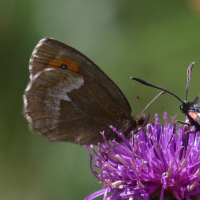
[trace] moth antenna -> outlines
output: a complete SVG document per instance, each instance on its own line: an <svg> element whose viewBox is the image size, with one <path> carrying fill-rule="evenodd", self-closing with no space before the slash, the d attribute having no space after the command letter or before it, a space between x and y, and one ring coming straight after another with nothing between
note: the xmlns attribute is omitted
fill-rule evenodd
<svg viewBox="0 0 200 200"><path fill-rule="evenodd" d="M172 95L178 99L181 103L183 102L178 96L171 92L165 89L152 84L146 81L139 78L137 78L131 77L132 80L135 80L141 83L142 84L155 88L162 90Z"/></svg>
<svg viewBox="0 0 200 200"><path fill-rule="evenodd" d="M193 66L194 66L195 62L194 62L192 63L191 63L187 70L187 83L186 88L185 101L187 101L188 92L191 78L191 74Z"/></svg>
<svg viewBox="0 0 200 200"><path fill-rule="evenodd" d="M199 94L194 100L194 102L197 102L200 96Z"/></svg>
<svg viewBox="0 0 200 200"><path fill-rule="evenodd" d="M149 103L143 110L141 114L143 114L146 109L156 100L159 96L165 93L165 91L163 91L160 93L155 97L154 96L154 100L153 98Z"/></svg>

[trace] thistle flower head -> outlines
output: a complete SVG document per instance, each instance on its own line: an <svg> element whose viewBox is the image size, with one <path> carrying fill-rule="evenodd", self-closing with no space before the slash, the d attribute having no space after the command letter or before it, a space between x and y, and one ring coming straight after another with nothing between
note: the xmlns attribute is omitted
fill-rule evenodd
<svg viewBox="0 0 200 200"><path fill-rule="evenodd" d="M141 130L134 135L134 143L132 138L126 139L123 134L118 132L115 128L111 126L112 130L116 132L123 140L119 143L115 141L111 142L107 141L102 132L105 142L102 144L98 144L98 153L92 145L86 147L91 158L91 170L95 177L98 178L103 185L103 189L85 198L85 200L90 200L102 195L104 195L104 200L119 200L123 199L146 200L152 200L156 199L165 200L171 200L176 199L180 200L184 199L188 200L193 199L200 199L200 132L191 133L187 135L187 145L185 145L185 132L192 130L189 126L179 127L174 134L174 122L172 119L170 124L167 123L167 113L164 113L164 126L160 125L158 115L155 115L155 124L148 124L147 127Z"/></svg>

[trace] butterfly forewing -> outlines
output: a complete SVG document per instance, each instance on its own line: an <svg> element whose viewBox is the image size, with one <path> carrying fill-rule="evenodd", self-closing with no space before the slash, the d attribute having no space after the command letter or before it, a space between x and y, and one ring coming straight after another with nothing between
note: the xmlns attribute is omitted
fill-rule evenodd
<svg viewBox="0 0 200 200"><path fill-rule="evenodd" d="M29 67L31 76L33 76L39 71L49 67L57 67L64 62L66 62L66 65L71 65L75 64L72 66L72 70L76 71L84 76L89 77L91 82L96 81L103 86L106 91L107 89L110 94L121 107L125 115L126 116L130 116L131 112L130 106L126 98L119 88L96 64L80 52L73 48L59 41L49 38L45 38L40 41L34 50L32 55L30 61ZM77 69L74 68L78 65ZM67 58L69 60L64 60ZM68 62L71 61L71 63Z"/></svg>

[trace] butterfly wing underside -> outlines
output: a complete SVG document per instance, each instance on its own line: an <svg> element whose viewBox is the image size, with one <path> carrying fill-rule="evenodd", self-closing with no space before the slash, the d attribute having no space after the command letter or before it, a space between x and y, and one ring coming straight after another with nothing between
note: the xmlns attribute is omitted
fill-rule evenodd
<svg viewBox="0 0 200 200"><path fill-rule="evenodd" d="M102 141L101 131L106 131L106 135L108 139L112 139L114 133L109 129L109 125L113 125L119 128L124 124L124 119L129 119L131 115L131 109L127 100L121 91L103 71L89 59L80 52L69 46L56 40L49 38L45 38L39 42L34 50L29 63L30 77L30 81L25 92L24 99L24 111L26 116L30 123L31 128L43 134L49 139L53 141L66 141L81 144L95 144Z"/></svg>

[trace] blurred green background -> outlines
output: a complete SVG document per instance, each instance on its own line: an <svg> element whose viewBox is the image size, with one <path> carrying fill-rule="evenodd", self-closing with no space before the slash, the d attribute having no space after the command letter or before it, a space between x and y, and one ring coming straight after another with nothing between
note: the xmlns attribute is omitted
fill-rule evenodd
<svg viewBox="0 0 200 200"><path fill-rule="evenodd" d="M92 1L84 0L72 1L52 0L48 1L34 0L30 1L10 0L1 0L0 7L0 59L1 63L0 70L0 132L1 136L0 143L0 200L50 200L83 199L88 195L102 188L90 171L89 164L89 157L84 146L82 147L68 143L53 144L37 134L30 132L28 128L27 122L22 113L23 104L22 96L29 80L28 64L32 51L39 40L45 37L52 37L74 47L89 57L108 74L124 93L131 104L134 115L140 113L136 100L139 95L142 110L160 91L144 86L130 80L131 76L142 78L170 90L184 100L186 81L186 70L190 63L195 61L188 100L193 100L200 92L200 0L186 1L162 1L156 0L130 1L110 0ZM180 102L172 96L165 94L155 101L145 113L152 113L151 121L154 121L154 113L158 113L162 117L163 111L167 111L170 117L175 115L179 110ZM177 119L184 119L184 115L180 114Z"/></svg>

